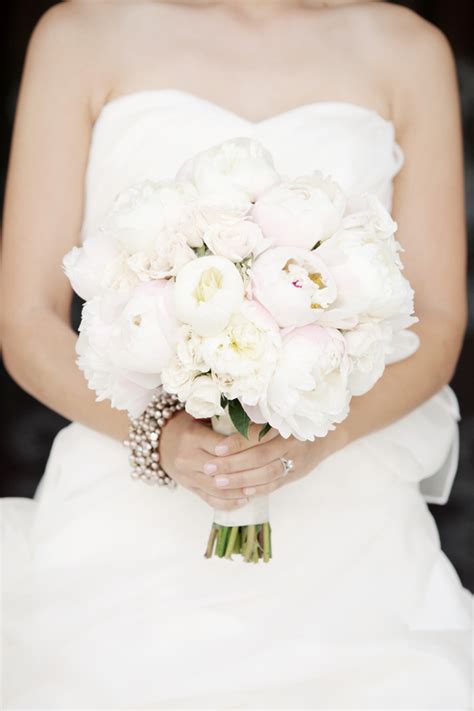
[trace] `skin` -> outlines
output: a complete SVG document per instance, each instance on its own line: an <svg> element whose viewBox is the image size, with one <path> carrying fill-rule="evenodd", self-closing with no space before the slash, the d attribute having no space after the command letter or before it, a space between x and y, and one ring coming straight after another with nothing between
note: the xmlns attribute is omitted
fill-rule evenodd
<svg viewBox="0 0 474 711"><path fill-rule="evenodd" d="M258 444L258 427L252 427L248 443L239 434L224 438L183 412L168 422L161 439L162 465L172 476L215 508L236 509L256 493L270 492L311 473L321 461L356 439L393 422L414 409L450 381L457 362L466 325L466 241L460 109L454 62L449 43L439 30L404 8L377 2L330 2L312 7L288 0L221 0L217 2L130 2L123 0L78 0L57 5L43 16L30 39L16 115L5 202L2 288L4 356L7 369L24 389L59 413L121 441L127 436L128 416L96 401L75 364L75 335L69 324L71 289L60 267L62 256L78 242L83 210L83 185L92 125L105 101L142 89L176 87L194 93L255 122L300 105L320 100L341 100L370 107L393 122L407 161L394 183L393 215L399 226L397 237L404 247L405 272L415 290L421 347L413 357L387 368L384 376L368 394L353 399L350 416L325 438L312 443L282 438L273 430ZM281 456L293 458L296 469L284 479L282 475Z"/></svg>

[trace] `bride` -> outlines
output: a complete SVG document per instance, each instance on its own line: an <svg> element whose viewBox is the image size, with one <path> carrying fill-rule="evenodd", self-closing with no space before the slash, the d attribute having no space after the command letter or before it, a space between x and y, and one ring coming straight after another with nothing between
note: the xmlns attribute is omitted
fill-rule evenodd
<svg viewBox="0 0 474 711"><path fill-rule="evenodd" d="M380 2L277 0L74 0L54 6L42 17L30 39L17 109L6 193L2 290L5 366L25 390L73 422L58 434L34 499L12 498L3 500L4 708L33 709L283 708L340 709L470 709L472 599L443 551L427 501L445 502L457 466L457 402L448 385L457 362L466 323L465 246L462 146L456 73L450 48L443 34L409 10ZM256 137L270 149L281 172L297 177L317 169L333 176L349 192L373 191L394 212L407 276L415 289L420 347L414 355L390 366L372 392L355 399L349 417L324 439L311 443L273 436L265 439L220 436L182 411L164 426L160 447L163 466L178 485L175 489L149 487L131 479L126 447L128 416L95 399L75 363L76 336L69 324L71 292L60 265L64 254L96 227L115 194L140 178L171 178L188 156L234 136ZM232 510L261 492L271 492L274 558L269 565L247 565L202 557L213 508ZM295 467L286 478L275 464L281 456L293 459Z"/></svg>

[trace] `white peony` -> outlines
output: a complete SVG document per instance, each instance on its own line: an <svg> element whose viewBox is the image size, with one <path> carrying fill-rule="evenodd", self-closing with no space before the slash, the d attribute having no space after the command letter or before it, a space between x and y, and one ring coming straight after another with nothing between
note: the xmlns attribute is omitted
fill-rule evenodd
<svg viewBox="0 0 474 711"><path fill-rule="evenodd" d="M414 292L409 283L402 273L402 265L398 253L401 248L392 235L387 235L381 238L373 230L362 227L354 227L342 229L318 248L317 253L330 269L337 285L337 297L324 316L330 318L332 309L336 312L357 314L360 320L371 319L388 319L408 316L413 313Z"/></svg>
<svg viewBox="0 0 474 711"><path fill-rule="evenodd" d="M268 309L280 327L302 326L317 321L322 313L336 298L336 286L330 271L320 258L317 252L295 247L276 247L268 250L256 259L250 270L250 283L253 297Z"/></svg>
<svg viewBox="0 0 474 711"><path fill-rule="evenodd" d="M234 314L225 329L215 336L203 339L201 349L204 361L212 371L212 377L219 386L220 391L229 399L238 398L242 403L255 404L265 392L276 365L281 347L281 339L277 325L265 309L256 302L244 300L240 311Z"/></svg>
<svg viewBox="0 0 474 711"><path fill-rule="evenodd" d="M147 281L174 276L184 264L196 258L193 248L202 246L202 217L196 190L192 185L170 181L157 183L145 181L121 192L116 198L102 225L84 240L82 247L74 247L63 259L63 268L75 291L84 299L90 299L105 290L130 291L141 281Z"/></svg>
<svg viewBox="0 0 474 711"><path fill-rule="evenodd" d="M385 335L381 326L375 322L360 323L355 329L344 332L351 368L349 378L349 387L353 395L361 395L369 391L383 374L385 368L386 346Z"/></svg>
<svg viewBox="0 0 474 711"><path fill-rule="evenodd" d="M252 211L252 217L261 228L265 236L276 246L292 245L308 249L314 248L317 243L328 238L339 229L345 211L346 199L338 184L318 171L309 176L300 177L294 180L287 180L277 185L262 195L257 201Z"/></svg>
<svg viewBox="0 0 474 711"><path fill-rule="evenodd" d="M312 440L316 437L323 437L348 415L350 395L348 387L349 364L344 337L339 331L314 325L289 330L284 337L280 357L266 394L255 407L245 406L245 410L253 421L262 423L267 422L285 438L293 436L300 440Z"/></svg>
<svg viewBox="0 0 474 711"><path fill-rule="evenodd" d="M130 296L114 292L95 297L84 305L79 337L76 346L79 367L84 372L90 387L96 391L99 399L110 399L114 407L127 410L134 416L140 414L149 402L154 390L160 383L160 372L173 356L178 324L173 318L172 303L173 283L164 281L141 285Z"/></svg>
<svg viewBox="0 0 474 711"><path fill-rule="evenodd" d="M351 212L344 217L343 226L347 229L361 227L367 233L371 233L374 239L382 239L393 236L397 230L397 224L393 219L388 211L375 194L365 193L351 201Z"/></svg>
<svg viewBox="0 0 474 711"><path fill-rule="evenodd" d="M174 300L177 318L182 322L191 326L196 333L201 336L211 336L216 335L226 327L232 315L240 309L244 294L244 287L241 275L233 263L225 258L217 256L205 256L185 265L178 274L175 287Z"/></svg>
<svg viewBox="0 0 474 711"><path fill-rule="evenodd" d="M265 240L261 231L257 224L247 219L240 219L240 220L210 224L205 230L203 234L203 240L212 253L226 258L234 262L240 262L251 256L256 256L271 245L269 241Z"/></svg>
<svg viewBox="0 0 474 711"><path fill-rule="evenodd" d="M152 253L143 252L137 252L127 257L127 266L136 276L141 281L146 281L160 279L175 276L184 265L197 258L195 253L188 245L183 235L175 233L162 235L162 239L156 244L155 249Z"/></svg>
<svg viewBox="0 0 474 711"><path fill-rule="evenodd" d="M129 291L137 285L139 280L137 275L130 269L127 263L127 257L116 243L108 236L100 233L85 239L82 247L75 247L63 257L63 268L74 290L81 298L88 300L98 295L105 289L111 289L121 291Z"/></svg>
<svg viewBox="0 0 474 711"><path fill-rule="evenodd" d="M198 418L209 418L224 414L224 411L221 405L221 394L218 387L208 375L200 375L193 380L185 406L186 411L193 417Z"/></svg>
<svg viewBox="0 0 474 711"><path fill-rule="evenodd" d="M199 197L198 218L198 227L200 231L201 240L204 232L209 225L237 222L247 217L251 206L250 202L246 197L242 202L238 201L235 202L229 201L227 205L226 202L222 200L222 196L209 194Z"/></svg>
<svg viewBox="0 0 474 711"><path fill-rule="evenodd" d="M192 182L201 196L212 196L215 205L243 209L246 204L248 209L261 194L281 180L274 167L272 156L259 141L244 137L240 137L225 141L198 154L183 165L177 175L177 179Z"/></svg>
<svg viewBox="0 0 474 711"><path fill-rule="evenodd" d="M154 253L158 245L172 234L182 234L191 248L201 246L201 240L194 234L194 229L198 207L198 197L195 187L190 183L175 181L156 181L146 180L120 192L106 218L104 226L124 248L130 255L140 251L150 255Z"/></svg>

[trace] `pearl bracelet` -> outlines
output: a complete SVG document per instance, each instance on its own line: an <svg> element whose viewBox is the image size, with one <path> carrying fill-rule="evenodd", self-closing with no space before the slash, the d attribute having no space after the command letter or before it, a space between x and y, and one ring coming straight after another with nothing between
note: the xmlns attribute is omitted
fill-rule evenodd
<svg viewBox="0 0 474 711"><path fill-rule="evenodd" d="M131 466L131 477L136 480L141 479L149 484L166 485L174 489L178 484L160 467L159 442L162 430L168 420L176 413L184 408L184 404L175 395L163 392L155 394L144 412L137 418L130 419L129 433L128 440L124 440L124 445L130 449L129 459Z"/></svg>

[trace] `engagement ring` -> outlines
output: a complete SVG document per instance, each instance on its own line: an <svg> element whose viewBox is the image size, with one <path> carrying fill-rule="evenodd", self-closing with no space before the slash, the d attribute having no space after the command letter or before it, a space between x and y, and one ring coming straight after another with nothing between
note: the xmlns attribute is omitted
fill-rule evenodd
<svg viewBox="0 0 474 711"><path fill-rule="evenodd" d="M283 476L287 476L288 472L294 469L294 461L291 459L279 458L282 463L284 469Z"/></svg>

